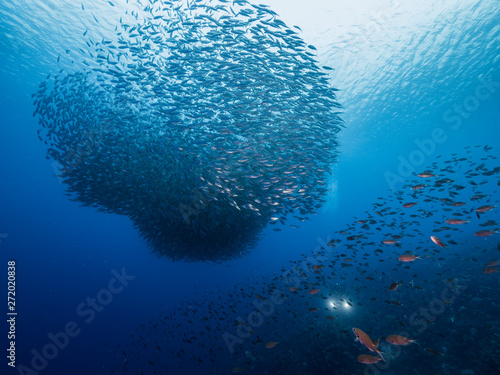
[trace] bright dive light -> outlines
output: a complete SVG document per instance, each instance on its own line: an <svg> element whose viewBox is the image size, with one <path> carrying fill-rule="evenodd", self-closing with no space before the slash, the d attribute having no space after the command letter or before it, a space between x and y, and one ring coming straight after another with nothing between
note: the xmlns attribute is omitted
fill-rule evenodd
<svg viewBox="0 0 500 375"><path fill-rule="evenodd" d="M346 302L344 302L343 305L344 309L345 307L346 309L352 307Z"/></svg>

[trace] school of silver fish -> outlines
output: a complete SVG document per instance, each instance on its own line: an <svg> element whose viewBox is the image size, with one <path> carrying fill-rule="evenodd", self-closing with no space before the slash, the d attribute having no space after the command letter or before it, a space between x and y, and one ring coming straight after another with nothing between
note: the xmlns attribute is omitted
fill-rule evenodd
<svg viewBox="0 0 500 375"><path fill-rule="evenodd" d="M263 228L269 224L284 223L289 213L304 221L325 202L331 169L337 158L337 134L342 126L334 88L328 82L328 67L319 67L314 46L306 44L300 37L298 27L289 27L267 6L254 4L245 0L201 0L151 1L143 3L143 15L132 13L133 23L123 21L117 26L115 39L89 40L85 69L49 75L34 96L35 113L41 126L38 137L48 145L48 157L58 162L60 172L58 176L67 186L68 196L86 206L95 207L99 210L128 216L157 254L176 260L198 261L219 261L241 256L255 245Z"/></svg>

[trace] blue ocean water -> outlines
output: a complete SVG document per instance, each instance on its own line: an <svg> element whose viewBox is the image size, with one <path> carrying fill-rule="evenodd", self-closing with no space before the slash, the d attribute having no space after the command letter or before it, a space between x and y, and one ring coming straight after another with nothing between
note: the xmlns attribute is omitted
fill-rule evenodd
<svg viewBox="0 0 500 375"><path fill-rule="evenodd" d="M375 3L358 0L347 5L336 1L262 1L262 9L270 9L280 21L271 31L293 29L319 67L328 66L335 70L321 69L343 108L337 110L344 126L338 134L338 160L331 162L326 201L304 222L289 214L285 224L266 222L255 247L236 258L219 262L182 262L156 256L128 216L100 212L70 199L53 159L46 159L48 146L36 136L40 127L32 97L50 77L83 71L94 62L101 70L111 66L97 59L96 48L107 48L104 41L124 39L117 26L143 24L158 6L168 12L186 2L106 1L70 2L52 1L4 1L0 6L0 82L2 179L1 192L0 257L5 271L1 288L7 321L8 262L15 260L15 339L7 337L11 324L3 323L5 353L14 341L15 361L4 356L1 373L36 374L180 373L319 374L327 373L500 374L498 347L499 280L494 261L500 258L498 206L476 214L478 207L499 205L499 86L500 15L496 1L383 1ZM386 361L368 365L357 362L358 354L376 354L354 340L353 326L379 341ZM197 1L188 4L227 7L206 10L206 16L236 18L236 10L252 9L261 17L259 10L245 1ZM393 345L383 339L394 334L417 340L419 344ZM315 98L312 94L309 101L288 103L307 112ZM421 258L404 264L396 258L409 252ZM150 44L157 37L151 29L144 29ZM278 54L279 48L269 50L262 63ZM460 225L446 223L451 217L468 221ZM447 247L437 246L429 236L438 236ZM381 241L400 236L392 246ZM492 231L483 237L476 235L479 230ZM417 177L426 170L435 177ZM281 97L271 104L286 106ZM399 284L396 291L388 290L392 283ZM413 207L402 208L408 202L418 203ZM231 43L220 48L231 51ZM250 164L248 174L257 172Z"/></svg>

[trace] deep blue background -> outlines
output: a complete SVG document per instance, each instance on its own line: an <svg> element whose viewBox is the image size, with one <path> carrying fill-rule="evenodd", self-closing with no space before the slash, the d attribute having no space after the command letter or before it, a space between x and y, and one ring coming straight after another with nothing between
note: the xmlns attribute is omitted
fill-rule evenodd
<svg viewBox="0 0 500 375"><path fill-rule="evenodd" d="M36 137L37 121L32 116L33 108L31 96L44 74L52 70L45 65L39 68L35 62L20 75L9 72L14 60L7 60L5 56L15 56L19 50L2 50L0 62L6 66L0 73L0 177L0 232L9 235L0 242L0 290L5 296L7 260L16 259L17 312L17 361L28 366L33 348L39 350L48 342L47 333L61 331L67 322L74 319L83 331L50 365L46 373L93 373L104 364L110 367L113 363L112 349L142 322L156 318L163 309L178 306L181 301L198 301L225 294L236 285L251 285L263 277L276 273L291 260L298 259L301 253L308 254L318 246L317 237L326 238L352 221L353 216L361 216L379 196L386 196L391 192L384 175L387 171L396 172L400 155L406 158L415 148L415 139L428 138L435 127L443 127L448 139L427 157L422 167L432 163L438 155L462 154L466 145L488 144L496 148L491 152L500 156L500 87L465 120L459 130L453 130L443 119L443 113L473 94L479 83L478 76L491 74L494 81L500 82L498 55L492 55L483 62L479 75L470 81L463 81L460 74L448 78L446 85L416 76L411 81L420 88L421 97L410 98L412 103L389 103L365 93L372 106L383 106L388 110L375 116L354 117L356 102L344 103L346 131L341 135L340 160L333 170L334 189L325 208L309 222L301 223L299 230L286 227L279 233L267 228L257 248L244 258L218 264L176 263L153 256L127 218L101 213L68 200L51 166L52 161L45 158L45 145ZM119 271L123 268L136 278L88 325L75 312L78 305L107 286L113 269ZM452 91L457 87L461 89L453 94L457 101L440 103L440 96L433 98L433 92ZM419 117L414 111L420 105L430 113ZM405 91L400 86L387 90ZM406 115L410 116L408 121L399 121ZM2 347L7 341L1 337ZM349 92L349 86L340 88ZM58 69L54 60L53 69ZM485 30L474 30L479 34Z"/></svg>

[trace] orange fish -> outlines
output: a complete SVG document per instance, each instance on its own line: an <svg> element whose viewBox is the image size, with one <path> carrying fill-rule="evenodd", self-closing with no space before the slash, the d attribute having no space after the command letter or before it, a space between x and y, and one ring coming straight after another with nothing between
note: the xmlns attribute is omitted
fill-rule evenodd
<svg viewBox="0 0 500 375"><path fill-rule="evenodd" d="M319 289L314 289L314 288L308 291L308 293L312 295L316 294L321 290Z"/></svg>
<svg viewBox="0 0 500 375"><path fill-rule="evenodd" d="M377 357L367 354L362 354L358 356L357 359L360 363L367 364L372 364L376 363L381 360L379 357Z"/></svg>
<svg viewBox="0 0 500 375"><path fill-rule="evenodd" d="M382 355L382 351L381 353L377 348L377 347L368 335L364 332L358 328L353 328L353 331L356 336L356 340L354 341L358 341L360 342L364 345L371 351L376 352L381 358L385 363L385 360Z"/></svg>
<svg viewBox="0 0 500 375"><path fill-rule="evenodd" d="M435 175L429 172L424 172L417 175L417 176L422 178L426 178L435 177Z"/></svg>
<svg viewBox="0 0 500 375"><path fill-rule="evenodd" d="M314 265L311 267L315 270L319 270L323 268L323 266L319 265Z"/></svg>
<svg viewBox="0 0 500 375"><path fill-rule="evenodd" d="M274 348L279 342L267 342L265 346L266 348L271 349L269 348Z"/></svg>
<svg viewBox="0 0 500 375"><path fill-rule="evenodd" d="M405 262L411 262L417 259L422 259L419 257L414 255L408 254L404 254L399 257L398 256L398 260Z"/></svg>
<svg viewBox="0 0 500 375"><path fill-rule="evenodd" d="M232 372L235 373L240 373L244 371L245 369L241 367L233 367Z"/></svg>
<svg viewBox="0 0 500 375"><path fill-rule="evenodd" d="M407 345L413 343L417 343L416 340L406 338L406 337L398 335L391 335L386 338L386 341L394 345Z"/></svg>
<svg viewBox="0 0 500 375"><path fill-rule="evenodd" d="M437 245L444 248L447 247L438 237L434 236L430 236L431 240Z"/></svg>

